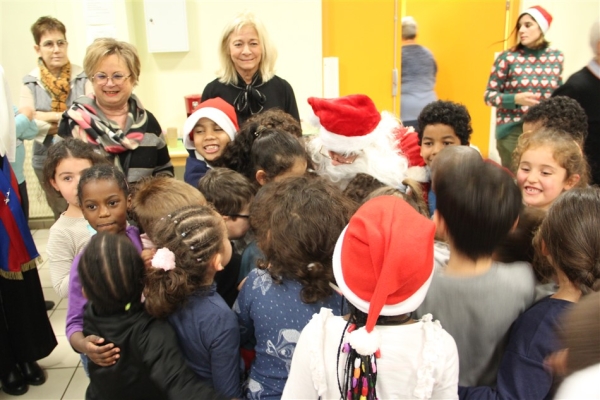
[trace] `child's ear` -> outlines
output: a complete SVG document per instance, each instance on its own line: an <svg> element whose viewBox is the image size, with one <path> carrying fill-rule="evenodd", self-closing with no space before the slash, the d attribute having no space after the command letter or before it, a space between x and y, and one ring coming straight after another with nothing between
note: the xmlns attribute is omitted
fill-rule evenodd
<svg viewBox="0 0 600 400"><path fill-rule="evenodd" d="M256 173L255 177L258 183L262 186L264 186L267 182L267 176L265 171L263 170L258 170Z"/></svg>
<svg viewBox="0 0 600 400"><path fill-rule="evenodd" d="M550 255L550 254L546 245L545 241L542 238L541 243L541 252L544 257L549 257Z"/></svg>
<svg viewBox="0 0 600 400"><path fill-rule="evenodd" d="M55 180L56 179L50 179L50 183L53 188L58 192L60 193L58 186Z"/></svg>
<svg viewBox="0 0 600 400"><path fill-rule="evenodd" d="M573 174L568 178L567 178L565 182L564 189L562 190L569 190L576 186L579 182L581 178L582 177L578 174Z"/></svg>
<svg viewBox="0 0 600 400"><path fill-rule="evenodd" d="M435 239L438 240L446 241L447 237L447 227L443 218L439 213L437 210L435 210L432 219L436 227Z"/></svg>
<svg viewBox="0 0 600 400"><path fill-rule="evenodd" d="M222 264L222 256L219 252L218 254L217 252L211 261L209 266L213 268L214 268L215 271L220 271L224 269L224 267Z"/></svg>
<svg viewBox="0 0 600 400"><path fill-rule="evenodd" d="M511 233L513 232L517 229L520 218L518 215L514 223L509 232Z"/></svg>
<svg viewBox="0 0 600 400"><path fill-rule="evenodd" d="M127 198L127 209L130 210L131 208L132 200L132 196L130 193Z"/></svg>

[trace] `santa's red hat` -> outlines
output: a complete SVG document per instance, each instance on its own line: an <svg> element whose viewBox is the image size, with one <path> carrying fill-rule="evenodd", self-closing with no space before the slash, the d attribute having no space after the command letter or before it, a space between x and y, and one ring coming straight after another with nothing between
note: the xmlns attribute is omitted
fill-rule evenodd
<svg viewBox="0 0 600 400"><path fill-rule="evenodd" d="M217 97L205 101L199 104L190 116L185 121L183 130L184 136L184 144L186 148L191 150L195 149L193 137L193 131L196 124L201 118L208 118L214 122L227 133L231 141L233 141L236 133L239 129L237 118L234 107L221 98Z"/></svg>
<svg viewBox="0 0 600 400"><path fill-rule="evenodd" d="M323 145L326 149L342 154L358 152L377 140L376 132L382 118L372 100L367 95L357 94L331 99L325 99L312 97L308 98L308 102L311 106L320 123L320 137Z"/></svg>
<svg viewBox="0 0 600 400"><path fill-rule="evenodd" d="M368 201L358 209L337 241L333 257L333 270L336 281L345 298L359 310L368 315L365 327L353 332L350 338L350 345L361 355L372 355L378 348L377 335L371 335L380 315L393 316L405 314L416 310L424 299L432 278L434 261L433 254L433 244L435 227L432 221L420 214L403 200L394 196L381 196Z"/></svg>
<svg viewBox="0 0 600 400"><path fill-rule="evenodd" d="M536 21L540 28L543 34L546 34L551 24L553 19L552 15L541 6L533 6L523 11L520 15L519 18L524 14L528 14Z"/></svg>

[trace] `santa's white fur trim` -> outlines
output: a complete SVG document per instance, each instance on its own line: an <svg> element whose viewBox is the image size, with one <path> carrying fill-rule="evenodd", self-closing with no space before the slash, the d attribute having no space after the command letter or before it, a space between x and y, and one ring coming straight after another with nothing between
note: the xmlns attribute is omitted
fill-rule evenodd
<svg viewBox="0 0 600 400"><path fill-rule="evenodd" d="M413 167L409 167L405 173L405 177L422 183L427 182L429 182L429 175L428 168L427 168L423 166L415 166Z"/></svg>
<svg viewBox="0 0 600 400"><path fill-rule="evenodd" d="M348 342L353 349L357 351L357 353L363 356L368 356L373 354L380 348L381 344L381 336L376 327L369 333L364 326L356 330L355 330L348 334Z"/></svg>
<svg viewBox="0 0 600 400"><path fill-rule="evenodd" d="M320 128L320 138L324 148L340 154L354 153L358 152L368 146L372 143L378 140L381 135L386 136L400 125L399 121L395 118L393 114L384 111L381 114L381 120L373 132L366 135L350 137L331 132L326 129L322 126Z"/></svg>

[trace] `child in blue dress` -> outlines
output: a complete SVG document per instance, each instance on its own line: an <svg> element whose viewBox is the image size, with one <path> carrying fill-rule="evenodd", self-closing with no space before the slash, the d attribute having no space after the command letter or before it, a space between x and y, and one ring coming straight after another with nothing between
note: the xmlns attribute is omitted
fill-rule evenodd
<svg viewBox="0 0 600 400"><path fill-rule="evenodd" d="M333 282L332 255L336 241L356 207L355 203L344 196L340 190L320 177L312 176L288 178L265 185L258 193L251 206L250 221L256 235L258 245L264 255L264 260L258 261L259 268L251 271L241 290L234 308L239 320L242 344L255 343L256 357L251 365L249 378L245 385L244 396L249 399L273 399L281 397L289 372L292 358L300 333L311 317L323 307L331 308L336 316L341 314L341 296L332 289L329 283Z"/></svg>

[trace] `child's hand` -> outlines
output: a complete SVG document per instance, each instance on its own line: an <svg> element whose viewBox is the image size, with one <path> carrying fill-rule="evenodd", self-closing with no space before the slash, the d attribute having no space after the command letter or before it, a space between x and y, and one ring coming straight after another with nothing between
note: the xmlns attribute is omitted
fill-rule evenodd
<svg viewBox="0 0 600 400"><path fill-rule="evenodd" d="M30 120L32 120L34 118L35 110L30 107L29 107L24 106L18 109L19 113L24 115Z"/></svg>
<svg viewBox="0 0 600 400"><path fill-rule="evenodd" d="M151 248L153 249L146 249L142 250L141 256L144 262L146 268L148 269L152 267L151 263L152 259L156 253L156 248Z"/></svg>
<svg viewBox="0 0 600 400"><path fill-rule="evenodd" d="M103 345L105 339L94 335L85 336L85 353L91 361L100 366L106 367L115 364L119 357L120 349L111 343Z"/></svg>

